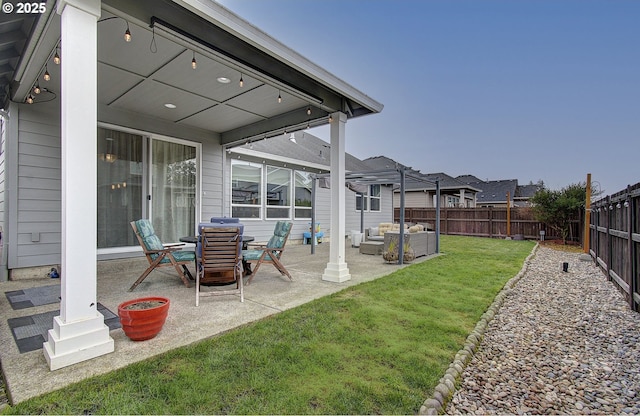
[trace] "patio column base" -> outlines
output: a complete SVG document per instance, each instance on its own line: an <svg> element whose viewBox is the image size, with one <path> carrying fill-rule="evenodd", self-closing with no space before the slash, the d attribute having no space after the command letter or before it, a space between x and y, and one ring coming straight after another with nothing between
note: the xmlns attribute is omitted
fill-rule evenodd
<svg viewBox="0 0 640 416"><path fill-rule="evenodd" d="M52 371L106 354L114 351L114 341L109 335L109 327L104 324L104 316L98 312L96 317L64 324L60 316L56 316L53 321L54 327L48 331L48 340L43 345L43 351L47 362Z"/></svg>
<svg viewBox="0 0 640 416"><path fill-rule="evenodd" d="M328 263L322 276L322 280L339 283L350 280L351 276L348 267L346 263Z"/></svg>

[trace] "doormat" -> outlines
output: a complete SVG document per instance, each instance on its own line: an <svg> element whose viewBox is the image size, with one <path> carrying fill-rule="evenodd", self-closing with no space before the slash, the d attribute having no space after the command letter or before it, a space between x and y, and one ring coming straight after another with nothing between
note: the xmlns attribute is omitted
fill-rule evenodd
<svg viewBox="0 0 640 416"><path fill-rule="evenodd" d="M52 311L23 317L11 318L7 321L17 345L20 353L23 353L41 349L44 343L47 339L47 334L48 330L53 328L53 317L60 315L60 310ZM121 327L118 316L98 302L97 309L104 317L104 323L108 326L110 331Z"/></svg>
<svg viewBox="0 0 640 416"><path fill-rule="evenodd" d="M60 302L60 284L37 287L5 292L6 297L14 310L22 309Z"/></svg>

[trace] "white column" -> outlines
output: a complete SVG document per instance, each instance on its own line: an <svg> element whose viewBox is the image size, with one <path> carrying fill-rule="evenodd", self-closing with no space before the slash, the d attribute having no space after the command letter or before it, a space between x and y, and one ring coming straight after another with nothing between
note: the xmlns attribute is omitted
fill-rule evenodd
<svg viewBox="0 0 640 416"><path fill-rule="evenodd" d="M104 316L97 311L97 269L96 265L97 183L97 20L100 15L100 0L59 0L57 10L61 17L61 121L62 181L62 226L61 293L60 316L54 317L53 328L48 333L48 339L43 345L43 352L51 370L57 369L106 354L114 351L114 342L104 321Z"/></svg>
<svg viewBox="0 0 640 416"><path fill-rule="evenodd" d="M340 112L332 113L332 120L330 128L331 154L331 163L330 167L331 171L331 225L330 248L330 258L322 277L323 280L335 282L342 282L350 280L351 276L345 258L345 226L346 204L345 179L345 126L347 119L346 115Z"/></svg>
<svg viewBox="0 0 640 416"><path fill-rule="evenodd" d="M460 191L460 201L461 207L466 207L465 198L465 191L466 190L462 189Z"/></svg>

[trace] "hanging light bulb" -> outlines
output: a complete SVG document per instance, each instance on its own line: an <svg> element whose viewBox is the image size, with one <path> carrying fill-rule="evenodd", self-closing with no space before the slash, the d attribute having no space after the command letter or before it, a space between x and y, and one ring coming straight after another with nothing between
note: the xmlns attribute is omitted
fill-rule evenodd
<svg viewBox="0 0 640 416"><path fill-rule="evenodd" d="M193 53L193 57L191 63L192 69L196 70L195 69L197 68L197 64L195 56L195 50Z"/></svg>
<svg viewBox="0 0 640 416"><path fill-rule="evenodd" d="M124 38L126 42L131 42L132 38L131 32L130 31L129 24L127 21L127 28L124 35Z"/></svg>
<svg viewBox="0 0 640 416"><path fill-rule="evenodd" d="M239 86L242 87L244 86L244 82L242 74L241 75L239 83Z"/></svg>
<svg viewBox="0 0 640 416"><path fill-rule="evenodd" d="M26 99L26 103L31 104L33 104L34 100L34 98L30 93Z"/></svg>
<svg viewBox="0 0 640 416"><path fill-rule="evenodd" d="M33 93L37 95L38 94L40 94L41 90L39 86L39 82L38 84L37 82L33 89Z"/></svg>
<svg viewBox="0 0 640 416"><path fill-rule="evenodd" d="M278 103L281 103L282 102L282 98L279 90L278 99Z"/></svg>
<svg viewBox="0 0 640 416"><path fill-rule="evenodd" d="M61 59L59 54L58 51L58 47L56 47L56 51L55 54L53 58L53 62L57 65L59 65L61 63Z"/></svg>
<svg viewBox="0 0 640 416"><path fill-rule="evenodd" d="M43 79L46 81L50 81L51 77L48 71L48 69L46 65L45 66L45 72L43 76Z"/></svg>
<svg viewBox="0 0 640 416"><path fill-rule="evenodd" d="M309 105L306 112L307 112L307 115L311 115L312 111L310 105Z"/></svg>

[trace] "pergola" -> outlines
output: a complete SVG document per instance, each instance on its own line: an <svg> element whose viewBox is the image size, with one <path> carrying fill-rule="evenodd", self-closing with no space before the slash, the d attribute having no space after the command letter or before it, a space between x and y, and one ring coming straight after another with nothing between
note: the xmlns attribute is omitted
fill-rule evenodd
<svg viewBox="0 0 640 416"><path fill-rule="evenodd" d="M411 168L397 163L395 167L387 169L345 173L345 185L362 196L362 192L359 188L363 186L376 185L396 185L400 187L400 216L399 220L400 224L404 224L405 216L405 183L407 178L420 182L432 184L436 186L436 253L439 253L440 241L440 184L438 178L434 181L430 180L419 174L413 173L416 171ZM315 224L315 188L316 180L327 180L330 176L329 172L326 174L317 174L313 183L312 194L312 198L314 202L312 205L312 218L311 223ZM404 236L404 232L399 233L399 255L398 264L403 264ZM364 232L364 210L361 208L360 227L360 232ZM311 227L311 241L315 241L315 227ZM311 254L315 252L314 244L311 244Z"/></svg>

